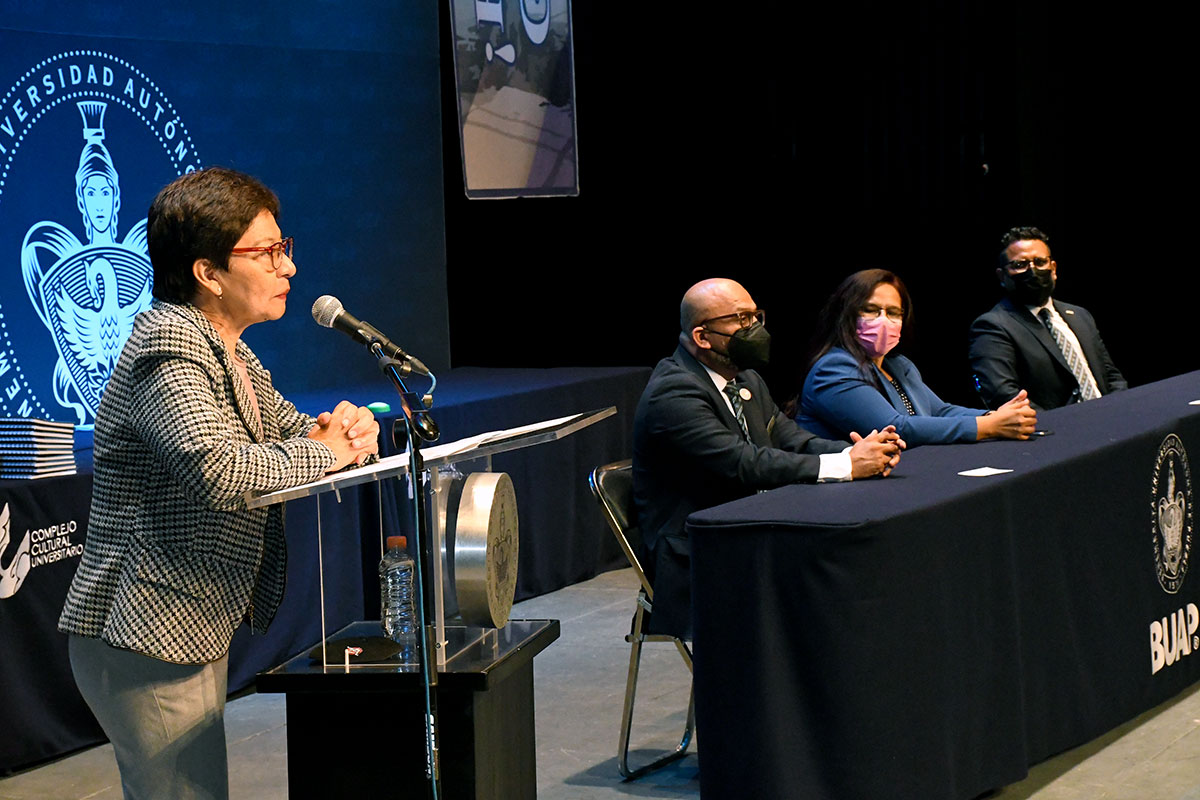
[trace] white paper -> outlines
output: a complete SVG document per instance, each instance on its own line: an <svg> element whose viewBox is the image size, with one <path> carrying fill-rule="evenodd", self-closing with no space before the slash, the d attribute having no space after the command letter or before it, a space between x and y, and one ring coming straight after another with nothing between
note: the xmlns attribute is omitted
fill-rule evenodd
<svg viewBox="0 0 1200 800"><path fill-rule="evenodd" d="M445 444L421 448L421 452L425 460L432 460L439 457L461 454L477 448L494 440L510 438L517 435L552 428L580 415L574 414L568 416L508 429L487 432ZM408 452L406 448L400 455L406 460Z"/></svg>
<svg viewBox="0 0 1200 800"><path fill-rule="evenodd" d="M958 475L968 477L985 477L1012 472L1012 469L1005 469L989 467L981 467L973 469L959 472Z"/></svg>

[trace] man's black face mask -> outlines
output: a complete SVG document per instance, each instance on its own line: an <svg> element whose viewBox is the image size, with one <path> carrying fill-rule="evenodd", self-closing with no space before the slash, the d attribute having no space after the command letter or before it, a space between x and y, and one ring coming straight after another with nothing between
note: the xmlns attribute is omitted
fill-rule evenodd
<svg viewBox="0 0 1200 800"><path fill-rule="evenodd" d="M1003 287L1013 301L1022 305L1041 306L1045 304L1050 297L1055 287L1055 279L1051 269L1039 269L1031 267L1016 275L1006 274L1002 282Z"/></svg>
<svg viewBox="0 0 1200 800"><path fill-rule="evenodd" d="M770 334L761 323L756 322L748 327L740 329L731 335L713 331L708 332L729 337L727 356L739 370L761 369L769 363L770 345Z"/></svg>

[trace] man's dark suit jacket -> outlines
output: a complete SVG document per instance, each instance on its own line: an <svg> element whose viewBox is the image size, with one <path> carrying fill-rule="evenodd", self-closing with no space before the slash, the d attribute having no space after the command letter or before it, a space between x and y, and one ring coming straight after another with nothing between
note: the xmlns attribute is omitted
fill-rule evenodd
<svg viewBox="0 0 1200 800"><path fill-rule="evenodd" d="M1074 402L1078 386L1058 346L1045 326L1024 306L1015 304L1006 298L975 320L970 329L969 358L981 397L988 408L994 409L1011 399L1022 389L1026 389L1032 406L1038 410L1057 408ZM1092 315L1081 307L1053 300L1055 308L1075 334L1102 395L1127 388L1127 383L1113 362L1100 336Z"/></svg>
<svg viewBox="0 0 1200 800"><path fill-rule="evenodd" d="M639 402L634 421L633 479L638 524L653 567L654 607L649 630L689 638L691 629L690 548L683 529L686 518L693 512L752 494L756 491L797 482L816 481L819 473L819 454L841 452L848 443L820 439L798 427L776 407L762 378L755 371L742 371L738 379L753 395L743 406L753 445L746 441L737 422L704 367L680 345L673 356L658 363Z"/></svg>

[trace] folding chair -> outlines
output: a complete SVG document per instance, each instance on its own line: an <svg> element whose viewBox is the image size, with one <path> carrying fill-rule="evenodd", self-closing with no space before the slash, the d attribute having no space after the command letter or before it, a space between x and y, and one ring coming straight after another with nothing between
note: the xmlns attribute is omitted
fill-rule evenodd
<svg viewBox="0 0 1200 800"><path fill-rule="evenodd" d="M681 739L675 750L632 771L628 763L630 735L642 646L644 642L673 642L688 668L692 672L692 655L686 643L675 636L646 634L643 630L647 615L652 611L653 589L640 563L641 535L634 523L634 510L631 459L596 467L589 476L589 486L599 502L604 516L641 583L631 633L625 637L631 648L618 751L618 768L624 780L632 780L685 756L694 732L694 690L689 693L689 703L685 728Z"/></svg>

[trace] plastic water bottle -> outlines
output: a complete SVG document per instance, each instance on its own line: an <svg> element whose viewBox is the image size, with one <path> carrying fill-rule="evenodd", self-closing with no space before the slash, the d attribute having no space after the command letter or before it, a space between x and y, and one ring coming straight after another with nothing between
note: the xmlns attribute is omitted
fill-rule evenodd
<svg viewBox="0 0 1200 800"><path fill-rule="evenodd" d="M387 550L379 565L381 600L381 618L383 631L386 636L402 646L400 658L409 663L415 661L415 647L418 624L415 607L414 574L414 561L406 551L406 536L392 536L387 538Z"/></svg>

